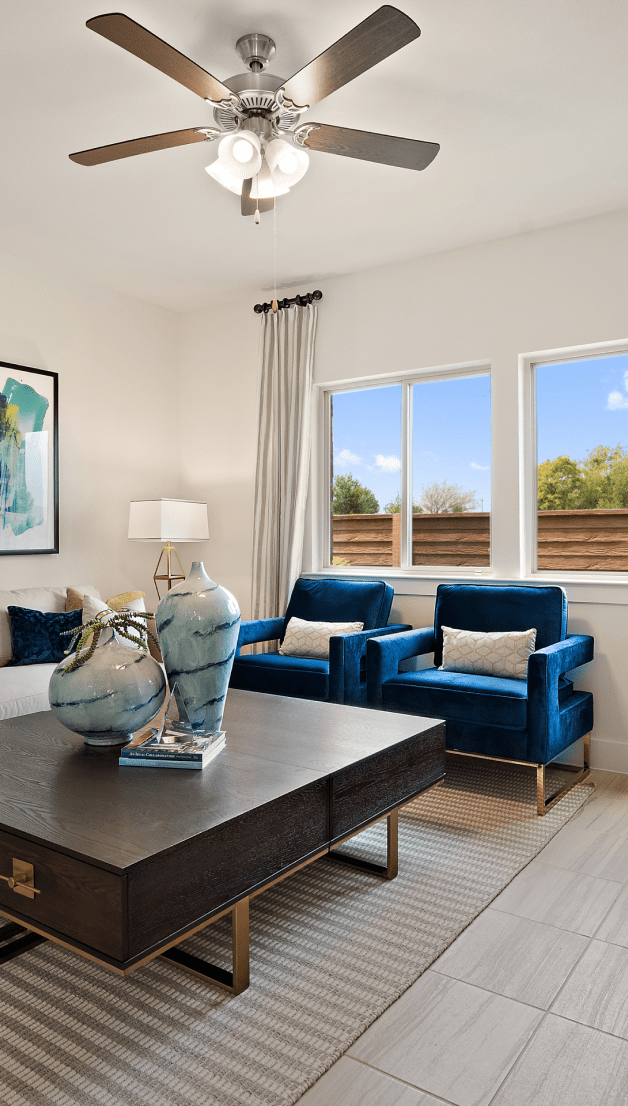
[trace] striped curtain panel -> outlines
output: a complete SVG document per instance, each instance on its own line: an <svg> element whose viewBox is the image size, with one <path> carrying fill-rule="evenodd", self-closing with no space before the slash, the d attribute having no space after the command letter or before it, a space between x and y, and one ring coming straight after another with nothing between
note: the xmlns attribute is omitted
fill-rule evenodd
<svg viewBox="0 0 628 1106"><path fill-rule="evenodd" d="M294 584L301 572L306 500L310 455L310 421L314 352L318 307L314 302L305 306L296 306L262 315L260 402L253 540L252 619L275 617L284 613ZM269 643L262 643L255 651L267 651Z"/></svg>

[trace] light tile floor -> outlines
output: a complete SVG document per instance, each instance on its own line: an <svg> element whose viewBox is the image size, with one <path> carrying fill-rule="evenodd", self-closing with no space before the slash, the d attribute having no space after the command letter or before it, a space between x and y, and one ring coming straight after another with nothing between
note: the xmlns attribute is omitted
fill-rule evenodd
<svg viewBox="0 0 628 1106"><path fill-rule="evenodd" d="M337 1063L299 1100L299 1106L568 1106L628 1106L628 776L594 770L596 789L591 799L433 965L359 1039Z"/></svg>

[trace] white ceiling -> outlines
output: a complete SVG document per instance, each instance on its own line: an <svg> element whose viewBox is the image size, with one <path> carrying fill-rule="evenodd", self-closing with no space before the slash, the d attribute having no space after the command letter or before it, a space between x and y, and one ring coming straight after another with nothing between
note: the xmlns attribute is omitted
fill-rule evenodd
<svg viewBox="0 0 628 1106"><path fill-rule="evenodd" d="M302 118L442 143L435 162L421 173L312 152L309 173L277 207L277 271L279 288L301 282L304 292L327 276L360 270L628 206L627 76L628 4L618 0L452 0L399 0L399 6L422 27L420 38L314 107ZM214 124L211 108L191 92L85 27L86 19L111 9L97 0L0 0L1 25L0 58L2 169L0 176L0 249L180 311L223 301L237 290L272 286L274 220L267 214L259 227L239 214L239 199L219 186L202 170L217 154L209 143L167 150L88 168L69 162L69 152L169 130ZM270 34L278 45L270 70L286 78L377 8L377 0L271 0L266 4L250 0L123 0L122 10L221 79L242 70L234 49L236 39L250 30Z"/></svg>

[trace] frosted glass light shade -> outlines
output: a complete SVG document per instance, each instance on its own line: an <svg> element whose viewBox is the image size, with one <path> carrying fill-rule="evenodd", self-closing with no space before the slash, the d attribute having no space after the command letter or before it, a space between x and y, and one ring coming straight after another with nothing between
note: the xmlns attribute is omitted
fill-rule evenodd
<svg viewBox="0 0 628 1106"><path fill-rule="evenodd" d="M243 185L243 180L235 176L225 169L221 161L217 160L206 167L206 172L220 184L234 193L241 196Z"/></svg>
<svg viewBox="0 0 628 1106"><path fill-rule="evenodd" d="M128 540L152 542L189 542L207 540L209 536L207 508L206 503L163 498L156 500L131 502L130 506Z"/></svg>
<svg viewBox="0 0 628 1106"><path fill-rule="evenodd" d="M304 149L298 148L282 139L273 139L265 148L265 158L271 172L273 182L277 186L290 188L303 178L309 166L309 156Z"/></svg>
<svg viewBox="0 0 628 1106"><path fill-rule="evenodd" d="M265 164L263 164L261 170L253 179L251 190L251 199L263 199L286 194L291 190L285 185L275 184ZM241 196L243 187L243 181L229 173L219 159L205 167L206 171L212 178L235 194ZM259 196L256 192L259 186Z"/></svg>
<svg viewBox="0 0 628 1106"><path fill-rule="evenodd" d="M242 180L255 176L259 171L262 164L261 143L259 137L255 132L247 130L241 130L226 136L221 141L218 148L218 157L223 166L231 175ZM241 151L245 143L251 146L251 156L243 161Z"/></svg>

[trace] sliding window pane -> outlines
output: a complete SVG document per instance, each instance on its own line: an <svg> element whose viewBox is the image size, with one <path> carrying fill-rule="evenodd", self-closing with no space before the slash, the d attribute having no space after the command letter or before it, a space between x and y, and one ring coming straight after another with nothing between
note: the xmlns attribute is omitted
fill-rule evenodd
<svg viewBox="0 0 628 1106"><path fill-rule="evenodd" d="M536 366L538 533L537 570L604 572L628 572L628 353Z"/></svg>
<svg viewBox="0 0 628 1106"><path fill-rule="evenodd" d="M490 378L488 374L421 382L413 385L413 462L412 471L413 493L412 564L451 566L490 566L490 497L491 433Z"/></svg>
<svg viewBox="0 0 628 1106"><path fill-rule="evenodd" d="M331 490L332 538L330 556L332 564L342 565L389 566L399 563L399 505L401 482L401 385L360 389L332 394L332 486Z"/></svg>

